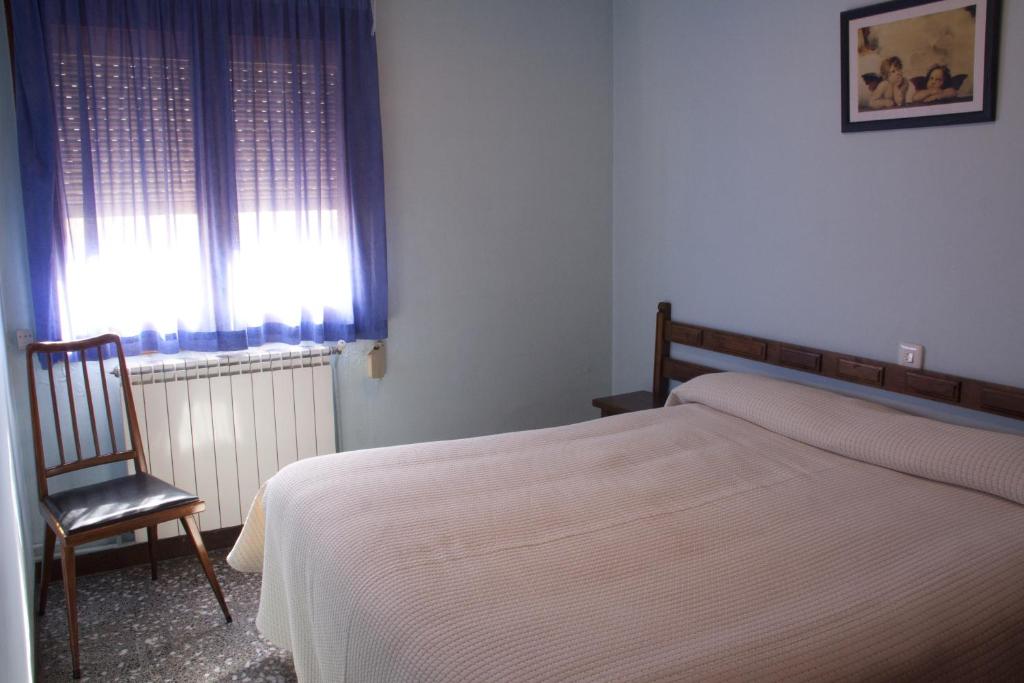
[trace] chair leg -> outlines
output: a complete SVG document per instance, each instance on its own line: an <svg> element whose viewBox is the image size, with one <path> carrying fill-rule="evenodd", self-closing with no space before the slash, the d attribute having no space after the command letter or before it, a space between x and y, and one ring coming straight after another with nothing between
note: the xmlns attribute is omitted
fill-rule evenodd
<svg viewBox="0 0 1024 683"><path fill-rule="evenodd" d="M188 536L193 546L207 578L224 614L227 623L231 623L232 619L227 606L219 583L215 575L201 536L191 515L187 515L181 518Z"/></svg>
<svg viewBox="0 0 1024 683"><path fill-rule="evenodd" d="M157 578L156 542L158 537L158 528L156 525L147 527L147 535L148 549L151 568L151 579L156 582Z"/></svg>
<svg viewBox="0 0 1024 683"><path fill-rule="evenodd" d="M43 552L41 563L40 591L38 607L38 615L44 615L48 596L48 587L50 580L52 571L53 557L55 545L55 533L48 525L45 527Z"/></svg>
<svg viewBox="0 0 1024 683"><path fill-rule="evenodd" d="M81 673L79 657L79 643L78 632L76 582L75 561L74 548L67 543L62 541L62 568L64 587L66 597L68 626L73 668L73 676L76 680L81 677Z"/></svg>

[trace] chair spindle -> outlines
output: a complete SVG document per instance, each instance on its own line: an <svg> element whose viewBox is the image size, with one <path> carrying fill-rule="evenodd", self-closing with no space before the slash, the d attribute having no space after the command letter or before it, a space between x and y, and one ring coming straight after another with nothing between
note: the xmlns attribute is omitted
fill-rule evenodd
<svg viewBox="0 0 1024 683"><path fill-rule="evenodd" d="M61 465L66 465L59 408L53 371L54 359L54 354L46 354L47 367L56 435Z"/></svg>
<svg viewBox="0 0 1024 683"><path fill-rule="evenodd" d="M111 406L110 407L109 393L103 359L103 347L100 347L98 354L99 369L102 385L109 430L112 450L117 453L118 449L115 434Z"/></svg>
<svg viewBox="0 0 1024 683"><path fill-rule="evenodd" d="M77 461L82 461L82 456L77 418L77 413L76 408L71 374L69 353L66 350L63 354L64 358L64 362L70 413L75 444Z"/></svg>
<svg viewBox="0 0 1024 683"><path fill-rule="evenodd" d="M93 404L89 375L88 371L87 354L84 350L81 356L81 362L85 395L87 403L96 456L100 456L101 452L96 421L95 410Z"/></svg>

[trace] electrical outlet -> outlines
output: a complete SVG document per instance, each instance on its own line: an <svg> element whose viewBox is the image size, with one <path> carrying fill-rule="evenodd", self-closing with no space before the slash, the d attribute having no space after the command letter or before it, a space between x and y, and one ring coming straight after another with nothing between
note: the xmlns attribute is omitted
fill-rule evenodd
<svg viewBox="0 0 1024 683"><path fill-rule="evenodd" d="M30 343L34 342L34 336L31 330L25 329L18 329L16 332L16 337L17 347L19 351L24 351Z"/></svg>
<svg viewBox="0 0 1024 683"><path fill-rule="evenodd" d="M923 362L924 348L921 344L900 343L899 348L899 352L898 363L903 366L918 369L923 368Z"/></svg>

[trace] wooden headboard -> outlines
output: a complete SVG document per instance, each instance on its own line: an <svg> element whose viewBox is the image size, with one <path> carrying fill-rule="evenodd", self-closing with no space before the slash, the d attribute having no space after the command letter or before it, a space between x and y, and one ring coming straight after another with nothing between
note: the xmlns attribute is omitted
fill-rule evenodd
<svg viewBox="0 0 1024 683"><path fill-rule="evenodd" d="M671 303L661 302L658 306L656 332L653 392L657 400L663 402L668 394L670 380L686 381L700 375L721 371L716 369L671 358L670 351L673 343L699 348L903 394L951 404L971 409L1024 420L1024 389L995 384L967 378L904 367L897 364L714 329L671 319Z"/></svg>

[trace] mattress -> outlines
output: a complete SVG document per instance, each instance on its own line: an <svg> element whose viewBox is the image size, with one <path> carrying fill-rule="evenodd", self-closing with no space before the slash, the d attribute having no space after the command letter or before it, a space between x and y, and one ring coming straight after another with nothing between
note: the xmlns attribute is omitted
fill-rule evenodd
<svg viewBox="0 0 1024 683"><path fill-rule="evenodd" d="M291 651L300 681L565 681L981 679L1019 674L1024 665L1024 438L946 425L816 389L738 373L700 376L677 389L663 408L549 429L328 455L291 464L266 482L228 559L237 570L263 572L257 627L272 643Z"/></svg>

